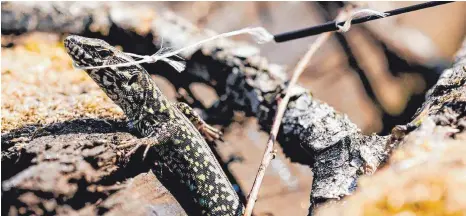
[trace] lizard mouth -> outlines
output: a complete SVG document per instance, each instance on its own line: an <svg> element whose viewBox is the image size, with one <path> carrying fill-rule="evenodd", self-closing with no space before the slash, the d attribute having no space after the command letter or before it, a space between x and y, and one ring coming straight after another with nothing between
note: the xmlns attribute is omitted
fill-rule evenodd
<svg viewBox="0 0 466 216"><path fill-rule="evenodd" d="M78 38L76 38L80 36L69 36L65 39L64 43L67 53L71 56L73 61L76 66L84 67L89 66L96 66L98 65L96 61L92 56L90 53L85 50L84 46L80 46L80 43Z"/></svg>

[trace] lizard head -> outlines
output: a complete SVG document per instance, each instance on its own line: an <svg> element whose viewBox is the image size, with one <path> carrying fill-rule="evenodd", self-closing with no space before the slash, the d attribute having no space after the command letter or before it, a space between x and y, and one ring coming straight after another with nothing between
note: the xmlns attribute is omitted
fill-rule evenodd
<svg viewBox="0 0 466 216"><path fill-rule="evenodd" d="M99 39L89 38L79 36L75 35L71 35L66 38L64 42L67 53L70 55L77 66L85 67L90 66L99 66L103 64L105 60L112 57L116 55L119 51L104 41Z"/></svg>
<svg viewBox="0 0 466 216"><path fill-rule="evenodd" d="M77 66L84 67L110 65L107 67L96 69L84 69L88 74L106 93L109 97L123 109L126 114L130 116L140 109L138 106L144 103L145 99L144 88L151 78L140 65L132 65L124 67L114 67L110 66L121 63L126 63L134 61L131 57L102 40L98 39L82 37L81 36L71 35L66 38L64 42L67 51Z"/></svg>

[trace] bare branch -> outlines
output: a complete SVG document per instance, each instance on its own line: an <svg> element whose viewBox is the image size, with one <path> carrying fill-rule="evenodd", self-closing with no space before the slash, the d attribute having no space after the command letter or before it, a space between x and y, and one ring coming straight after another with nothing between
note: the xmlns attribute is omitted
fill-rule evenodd
<svg viewBox="0 0 466 216"><path fill-rule="evenodd" d="M248 202L245 211L244 216L250 216L254 207L262 180L265 174L265 172L270 162L274 157L275 154L273 148L274 143L278 134L279 129L286 109L293 90L299 77L305 69L310 60L315 53L324 43L330 37L331 33L325 33L320 35L316 41L311 45L309 49L304 56L298 63L293 73L293 75L285 94L284 98L280 100L279 106L276 114L264 154L262 161L260 165L252 188L248 197Z"/></svg>

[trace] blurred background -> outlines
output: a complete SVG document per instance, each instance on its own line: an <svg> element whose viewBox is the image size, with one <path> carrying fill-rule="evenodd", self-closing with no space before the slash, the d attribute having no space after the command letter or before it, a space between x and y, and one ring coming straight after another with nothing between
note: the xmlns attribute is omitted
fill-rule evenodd
<svg viewBox="0 0 466 216"><path fill-rule="evenodd" d="M351 30L344 34L335 34L317 53L298 82L312 91L313 95L345 114L367 134L371 133L388 134L395 125L407 123L423 102L425 93L436 81L442 70L449 66L466 33L466 2L458 2L352 26ZM339 10L344 5L340 2L157 2L157 7L164 6L198 26L222 33L248 27L262 26L273 34L303 28L333 20ZM260 215L306 215L309 204L309 193L312 180L311 169L289 161L282 153L270 165L263 183L255 210ZM260 131L254 119L248 119L243 122L232 124L228 130L226 140L235 144L222 146L218 149L224 157L238 155L245 159L240 163L233 163L229 166L244 192L248 193L252 185L268 136L265 132ZM314 36L282 43L271 43L260 45L261 55L266 57L271 63L286 65L289 73L304 54L309 45L318 37ZM385 11L420 3L421 2L351 2L355 5L380 11ZM234 38L240 40L248 40L247 36Z"/></svg>
<svg viewBox="0 0 466 216"><path fill-rule="evenodd" d="M449 66L455 52L460 46L466 32L466 2L449 4L353 26L351 30L344 34L335 34L317 53L298 82L312 91L313 95L346 115L367 134L372 133L387 134L395 125L407 123L423 102L426 90L435 83L443 69ZM274 34L312 26L332 20L344 4L340 2L139 2L155 9L167 8L195 25L221 33L248 27L262 26ZM255 210L256 215L306 215L309 207L309 197L312 181L312 173L309 167L290 162L280 151L277 158L273 160L266 174ZM57 47L60 51L44 49L43 45L60 43L58 36L34 34L20 37L2 37L2 121L36 115L19 112L16 108L19 102L12 96L23 84L30 89L30 78L15 79L13 74L26 64L37 65L47 59L67 59L62 47ZM268 134L260 130L255 118L242 118L226 128L225 143L218 146L219 154L224 161L237 161L229 163L231 173L244 193L248 193L254 180L264 149ZM278 44L274 43L260 45L261 53L271 63L286 65L289 73L316 37L315 36ZM386 11L420 2L351 2L356 5L380 11ZM205 104L212 104L216 97L212 90L200 85L193 90ZM174 89L166 79L155 76L156 81L171 100L175 100ZM66 92L62 79L56 78L59 88L39 86L45 93L39 97ZM18 44L23 43L25 50L7 46L7 40L13 40ZM85 78L70 78L70 83L76 83ZM31 73L37 73L45 68L31 68ZM27 96L32 97L41 90L35 89ZM238 36L233 40L249 40L248 37ZM87 97L81 100L95 100ZM2 125L2 134L6 129ZM43 72L36 76L44 76Z"/></svg>
<svg viewBox="0 0 466 216"><path fill-rule="evenodd" d="M319 99L331 105L337 110L344 113L367 134L371 133L388 134L394 125L407 123L423 101L426 90L433 85L444 68L449 66L453 56L459 47L466 33L466 2L460 2L436 7L353 26L349 32L333 36L317 53L298 82L309 90ZM334 19L338 11L343 5L337 2L175 2L165 3L159 2L155 4L166 7L200 27L210 29L222 33L248 27L262 26L274 34L320 24ZM262 185L255 212L261 215L306 215L309 204L309 193L312 180L310 168L289 161L280 153L270 166ZM229 166L245 193L249 192L268 137L266 133L260 131L253 118L241 123L234 123L228 130L226 140L235 144L220 147L219 151L225 156L235 154L246 159L240 163L234 163ZM269 43L261 46L261 55L266 57L270 62L287 66L289 74L317 36L281 43ZM356 5L380 11L385 11L416 4L421 2L352 2ZM240 40L248 40L247 36L234 38Z"/></svg>
<svg viewBox="0 0 466 216"><path fill-rule="evenodd" d="M353 26L352 30L342 36L333 37L318 53L299 82L311 90L319 98L330 104L340 111L346 113L365 133L388 133L395 124L406 122L406 113L412 114L413 110L408 104L415 103L414 110L419 106L418 94L422 97L425 90L432 82L438 74L425 74L439 72L441 68L448 66L454 53L458 48L465 34L466 28L466 3L454 3L369 22L366 24ZM153 3L164 6L201 27L211 29L220 33L231 31L246 27L263 26L273 34L294 30L320 24L333 19L342 4L335 2L165 2ZM283 43L270 43L261 46L261 54L268 58L269 62L286 65L291 70L316 37L309 37ZM356 5L380 11L385 11L416 4L421 2L351 2Z"/></svg>

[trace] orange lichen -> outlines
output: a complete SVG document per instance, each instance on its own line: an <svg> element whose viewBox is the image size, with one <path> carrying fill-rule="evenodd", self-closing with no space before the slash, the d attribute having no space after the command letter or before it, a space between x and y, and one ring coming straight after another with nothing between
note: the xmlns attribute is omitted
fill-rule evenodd
<svg viewBox="0 0 466 216"><path fill-rule="evenodd" d="M1 127L2 133L31 124L37 124L41 125L81 118L122 118L123 114L119 107L114 104L101 90L84 71L74 69L68 56L62 44L57 37L45 40L43 36L35 34L18 39L19 43L12 48L4 48L2 54L2 66L1 70L2 76L1 85L2 93L2 123Z"/></svg>

